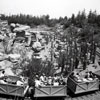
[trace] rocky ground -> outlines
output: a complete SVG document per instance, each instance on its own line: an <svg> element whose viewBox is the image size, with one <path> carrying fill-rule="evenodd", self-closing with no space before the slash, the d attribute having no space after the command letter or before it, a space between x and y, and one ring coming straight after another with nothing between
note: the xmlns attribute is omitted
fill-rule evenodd
<svg viewBox="0 0 100 100"><path fill-rule="evenodd" d="M16 72L17 76L20 72L21 71L17 72L17 68L24 66L24 64L22 64L23 60L24 59L28 59L28 61L31 60L34 55L34 54L38 54L37 58L43 60L41 61L46 61L46 59L51 60L51 52L53 56L56 51L56 47L54 47L55 43L54 39L52 42L51 40L47 43L48 44L44 43L43 48L44 49L42 49L37 53L35 53L33 49L35 48L34 46L30 46L25 44L25 43L21 42L23 43L18 43L18 40L17 43L14 43L12 42L16 37L14 33L12 35L10 28L10 27L7 23L6 21L4 24L2 20L0 23L0 70L5 69L6 73L6 75L15 75ZM95 64L91 64L87 66L87 70L93 71L94 72L100 70L100 67L96 59ZM91 100L99 100L100 98L100 96L96 95L95 98L96 99L88 99ZM21 25L21 27L19 30L18 28L14 30L16 31L26 28L26 27L25 27ZM45 40L42 35L39 34L37 35L39 39L41 38ZM53 64L56 63L56 58L53 57L52 60L53 58ZM11 100L9 99L4 99L0 98L0 100ZM64 48L63 46L65 44L63 43L60 45ZM12 70L15 66L16 68L15 70ZM95 65L98 67L93 67L93 65ZM32 31L34 30L30 29L28 29ZM49 37L50 40L50 35L48 35ZM83 99L81 100L85 100L87 99ZM17 26L19 25L20 27L19 23ZM60 43L62 42L60 41L59 41ZM24 63L26 64L28 62ZM72 100L74 100L73 97ZM28 28L30 27L27 27L27 29ZM70 100L72 99L67 99ZM49 30L48 32L50 32ZM98 56L97 58L99 58ZM76 98L75 100L77 100ZM22 66L19 66L20 65ZM15 74L14 72L15 71Z"/></svg>

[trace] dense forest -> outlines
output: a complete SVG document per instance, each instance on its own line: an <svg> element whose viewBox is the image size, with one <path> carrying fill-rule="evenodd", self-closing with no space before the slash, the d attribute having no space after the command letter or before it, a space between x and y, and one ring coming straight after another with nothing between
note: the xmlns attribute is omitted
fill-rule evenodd
<svg viewBox="0 0 100 100"><path fill-rule="evenodd" d="M39 17L37 16L27 15L21 14L17 15L13 15L7 16L3 14L1 14L1 19L4 20L8 20L9 24L11 23L15 23L26 24L32 26L36 25L40 25L44 24L48 26L55 26L55 24L59 23L65 26L63 27L66 28L70 26L72 24L80 28L85 27L83 26L88 24L93 26L100 27L100 15L98 15L96 11L89 11L89 14L87 14L86 15L85 10L81 12L77 12L79 13L75 16L75 14L72 14L72 15L69 19L66 15L63 19L63 17L59 17L58 19L54 18L56 19L50 19L50 16L48 15L44 15Z"/></svg>

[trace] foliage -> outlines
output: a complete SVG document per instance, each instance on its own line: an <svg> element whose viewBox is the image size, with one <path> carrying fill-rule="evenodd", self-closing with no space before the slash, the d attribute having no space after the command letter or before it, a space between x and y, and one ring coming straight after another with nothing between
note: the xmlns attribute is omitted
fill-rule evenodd
<svg viewBox="0 0 100 100"><path fill-rule="evenodd" d="M32 27L40 25L46 25L50 27L54 27L52 29L56 30L55 31L55 35L57 35L56 38L59 34L56 31L58 30L58 26L56 29L56 26L59 22L59 24L65 26L63 27L64 31L64 34L62 36L62 40L66 39L68 41L66 42L71 42L72 38L74 41L76 37L78 39L78 43L86 42L90 42L90 43L94 40L99 46L100 44L100 38L99 40L100 32L100 15L97 14L96 11L90 11L89 14L86 15L85 10L81 11L83 12L78 12L78 13L75 17L74 13L69 19L66 15L63 19L63 17L61 17L58 19L50 19L50 17L49 15L45 15L38 17L39 16L23 15L24 14L16 15L12 15L8 16L4 15L1 15L1 19L4 20L8 20L9 25L11 23L13 23L26 24L31 26ZM47 75L52 75L54 71L53 66L51 62L47 60L43 62L42 61L38 59L34 59L30 60L26 57L26 51L28 51L24 48L21 48L17 49L16 47L15 51L20 52L21 56L20 60L20 64L16 64L13 69L20 68L20 65L23 71L23 75L24 74L28 76L31 74L39 74L39 75L44 72ZM5 46L5 50L7 53L11 52L10 45L7 44L7 41L5 41L5 44L8 46ZM23 50L25 51L22 51Z"/></svg>
<svg viewBox="0 0 100 100"><path fill-rule="evenodd" d="M55 24L56 23L57 23L56 19L51 19L50 20L49 15L44 15L39 17L28 15L21 14L19 15L10 15L12 16L1 15L1 19L4 20L8 20L9 25L11 23L13 23L26 24L31 26L44 25L44 24L48 26L54 26Z"/></svg>

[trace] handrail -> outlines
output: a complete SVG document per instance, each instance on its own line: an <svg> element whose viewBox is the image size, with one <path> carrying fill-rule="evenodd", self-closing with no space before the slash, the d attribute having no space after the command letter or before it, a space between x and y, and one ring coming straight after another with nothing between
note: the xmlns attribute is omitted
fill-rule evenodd
<svg viewBox="0 0 100 100"><path fill-rule="evenodd" d="M57 87L68 86L66 85L61 85L55 86L51 85L47 85L45 86L39 86L42 87ZM35 87L37 88L36 85Z"/></svg>

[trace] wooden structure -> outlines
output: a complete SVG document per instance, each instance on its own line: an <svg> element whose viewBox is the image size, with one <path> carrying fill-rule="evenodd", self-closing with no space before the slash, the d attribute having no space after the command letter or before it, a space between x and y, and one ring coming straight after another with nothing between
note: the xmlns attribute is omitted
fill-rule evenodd
<svg viewBox="0 0 100 100"><path fill-rule="evenodd" d="M0 94L1 96L5 96L5 98L9 96L10 97L19 97L23 98L24 97L24 93L25 87L24 86L20 86L9 84L4 84L0 83Z"/></svg>
<svg viewBox="0 0 100 100"><path fill-rule="evenodd" d="M67 93L66 85L60 85L58 86L45 86L39 87L35 87L35 90L34 97L65 97Z"/></svg>
<svg viewBox="0 0 100 100"><path fill-rule="evenodd" d="M64 97L66 98L64 99L71 100L71 97L67 95L67 86L65 85L60 85L58 86L49 86L35 87L35 90L33 96L37 98L38 96L38 98L45 97L45 98L48 97L55 97L59 98ZM9 84L1 84L0 82L0 97L4 96L4 98L8 98L9 95L11 98L16 98L14 97L18 98L15 100L25 100L23 99L27 100L26 99L28 100L27 96L25 99L25 88L24 86L20 86ZM69 87L71 91L76 94L82 93L86 92L91 91L99 90L99 81L94 81L93 83L93 81L89 83L77 83L70 78L69 80L68 78L68 85L69 83L68 89ZM79 100L79 98L86 98L82 100L87 100L87 96L83 95L78 95L78 97L74 97L73 100L76 99L74 100ZM92 97L91 93L89 96L91 96L91 99L94 95L94 93ZM93 92L96 93L98 92Z"/></svg>
<svg viewBox="0 0 100 100"><path fill-rule="evenodd" d="M68 89L69 89L75 94L83 93L93 91L99 90L99 80L98 79L88 82L77 82L73 79L70 77L69 76L67 83L67 85Z"/></svg>

